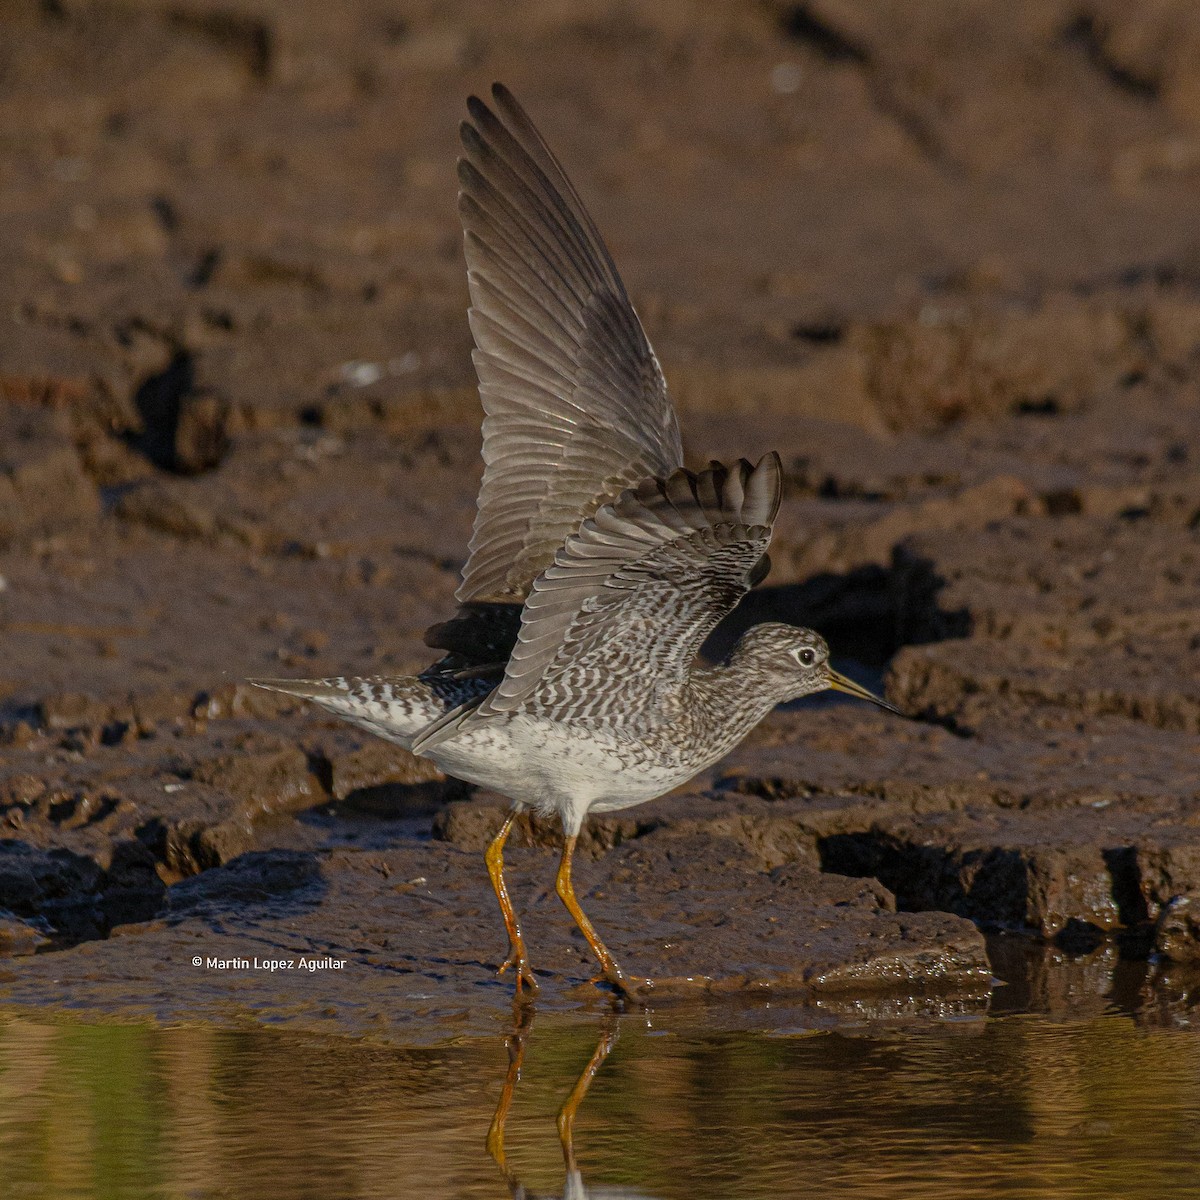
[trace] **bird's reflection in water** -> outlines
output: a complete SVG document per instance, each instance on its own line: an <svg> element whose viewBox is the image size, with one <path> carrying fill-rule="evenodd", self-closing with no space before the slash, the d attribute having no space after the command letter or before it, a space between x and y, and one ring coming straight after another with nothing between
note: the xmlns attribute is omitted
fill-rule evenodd
<svg viewBox="0 0 1200 1200"><path fill-rule="evenodd" d="M579 1170L574 1149L574 1125L577 1113L596 1075L615 1044L619 1028L614 1017L604 1021L596 1047L559 1111L557 1118L557 1129L563 1156L565 1175L561 1196L562 1200L654 1200L648 1194L620 1187L590 1186L585 1183ZM534 1196L525 1189L516 1172L507 1162L505 1151L505 1128L516 1085L519 1080L535 1012L531 1006L517 1006L516 1025L506 1041L509 1063L503 1087L486 1139L487 1150L498 1166L515 1200L535 1200Z"/></svg>

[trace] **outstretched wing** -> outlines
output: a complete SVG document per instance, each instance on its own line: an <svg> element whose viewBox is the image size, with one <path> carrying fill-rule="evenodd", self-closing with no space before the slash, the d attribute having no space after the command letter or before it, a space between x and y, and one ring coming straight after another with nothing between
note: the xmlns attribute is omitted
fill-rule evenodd
<svg viewBox="0 0 1200 1200"><path fill-rule="evenodd" d="M742 459L730 470L717 463L697 474L680 468L665 479L647 479L595 513L566 542L535 582L524 609L518 639L501 682L475 710L450 715L422 733L413 747L418 752L493 714L520 710L571 721L601 720L611 728L644 733L663 689L678 688L704 639L740 597L765 574L767 549L780 498L782 469L778 455L771 453L754 466Z"/></svg>
<svg viewBox="0 0 1200 1200"><path fill-rule="evenodd" d="M491 89L496 112L474 96L468 102L471 119L460 127L465 156L459 161L460 199L471 302L470 322L477 348L473 354L484 409L483 440L484 473L468 561L457 594L459 601L520 601L569 536L603 504L647 476L665 475L683 462L679 429L660 368L608 252L570 181L526 114L503 85Z"/></svg>

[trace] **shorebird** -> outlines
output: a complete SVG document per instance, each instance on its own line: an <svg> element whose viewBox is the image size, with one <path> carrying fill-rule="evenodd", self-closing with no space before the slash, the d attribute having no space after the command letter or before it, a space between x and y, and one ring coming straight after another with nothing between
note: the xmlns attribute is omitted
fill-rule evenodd
<svg viewBox="0 0 1200 1200"><path fill-rule="evenodd" d="M486 865L506 925L517 991L539 988L503 874L503 850L517 816L524 810L560 816L564 839L555 888L601 965L601 978L626 997L645 993L652 983L625 975L577 901L572 881L573 852L586 815L639 805L676 787L728 753L775 705L830 688L898 710L831 667L826 642L812 630L771 622L749 628L722 665L700 664L697 652L714 627L769 570L768 547L781 496L782 468L778 454L690 471L684 467L679 427L660 367L601 235L555 156L510 91L496 83L491 106L472 96L460 131L464 153L458 164L475 365L483 408L483 479L455 617L426 631L425 643L444 655L418 676L251 681L300 698L430 759L447 774L502 792L514 805L486 852Z"/></svg>

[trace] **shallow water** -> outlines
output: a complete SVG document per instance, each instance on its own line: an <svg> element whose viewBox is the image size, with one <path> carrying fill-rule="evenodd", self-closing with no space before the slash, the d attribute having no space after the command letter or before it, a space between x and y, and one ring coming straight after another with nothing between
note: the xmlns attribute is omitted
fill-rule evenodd
<svg viewBox="0 0 1200 1200"><path fill-rule="evenodd" d="M689 1029L633 1014L591 1021L539 1019L519 1036L419 1049L278 1031L58 1023L6 1018L0 1024L0 1177L5 1197L205 1198L346 1197L503 1197L513 1194L584 1197L750 1197L828 1194L851 1198L1086 1197L1200 1196L1200 1034L1114 1015L1079 1021L1022 1016L795 1035ZM578 1102L573 1138L561 1148L554 1117L574 1090ZM505 1173L484 1148L489 1129Z"/></svg>

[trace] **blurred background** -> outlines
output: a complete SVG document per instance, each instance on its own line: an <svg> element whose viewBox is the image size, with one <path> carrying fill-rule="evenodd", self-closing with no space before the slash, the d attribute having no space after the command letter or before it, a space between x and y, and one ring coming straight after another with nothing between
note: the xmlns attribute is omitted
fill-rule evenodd
<svg viewBox="0 0 1200 1200"><path fill-rule="evenodd" d="M692 457L784 451L792 499L843 500L787 510L773 583L888 564L893 546L915 528L979 523L1015 514L1112 514L1169 507L1184 526L1200 500L1145 492L1154 479L1190 477L1200 323L1196 205L1200 183L1200 12L1187 1L1030 0L592 3L166 3L6 0L0 7L0 445L0 536L11 545L87 530L54 571L125 616L82 624L126 630L169 622L178 637L160 672L164 687L211 685L213 669L251 674L276 657L412 664L413 634L449 594L471 519L478 433L453 169L465 96L502 78L532 112L595 212L667 371ZM45 700L39 675L73 691L110 692L130 678L131 636L98 636L66 666L48 646L25 644L0 672L12 708ZM393 578L398 556L418 610L386 632L346 612L345 589ZM240 593L296 559L321 560L302 576L310 638L282 598ZM73 598L39 579L3 601L24 630ZM883 661L899 640L889 621L858 657ZM153 620L136 619L134 582L155 592Z"/></svg>

